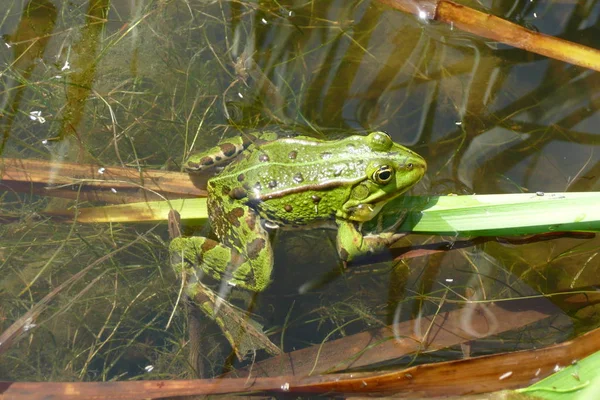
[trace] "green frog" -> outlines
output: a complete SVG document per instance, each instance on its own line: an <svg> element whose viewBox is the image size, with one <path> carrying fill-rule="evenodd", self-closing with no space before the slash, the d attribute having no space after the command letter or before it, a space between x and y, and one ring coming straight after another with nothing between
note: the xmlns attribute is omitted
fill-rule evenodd
<svg viewBox="0 0 600 400"><path fill-rule="evenodd" d="M258 134L247 134L224 141L208 151L193 156L184 164L187 171L193 173L225 165L223 169L208 181L208 196L207 203L210 223L219 241L204 237L175 238L170 245L171 253L180 255L186 265L198 265L202 272L228 284L257 292L263 291L270 283L274 261L270 238L270 231L279 228L332 228L337 230L337 252L344 263L350 262L357 256L377 252L396 241L401 235L391 230L364 235L360 228L364 222L372 220L386 203L409 189L422 178L426 170L426 161L414 152L394 142L385 132L375 132L328 141L304 136L284 137L274 132L262 132Z"/></svg>

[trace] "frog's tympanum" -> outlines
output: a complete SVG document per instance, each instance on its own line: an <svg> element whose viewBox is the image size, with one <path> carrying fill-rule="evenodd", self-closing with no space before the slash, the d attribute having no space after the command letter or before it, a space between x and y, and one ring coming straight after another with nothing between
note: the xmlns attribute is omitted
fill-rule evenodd
<svg viewBox="0 0 600 400"><path fill-rule="evenodd" d="M192 157L186 162L186 170L195 172L219 165L227 164L222 171L208 181L208 207L210 223L219 241L203 237L177 238L171 243L171 251L182 256L186 263L199 266L202 272L231 285L257 292L262 291L269 285L273 266L273 253L269 239L269 231L275 228L315 228L332 227L337 230L337 250L342 260L348 262L357 256L379 251L398 239L399 234L384 232L362 235L361 224L375 217L386 203L409 189L422 178L426 170L426 161L416 153L394 142L384 132L373 132L366 136L356 135L333 141L326 141L303 136L281 137L271 131L256 135L249 134L222 142L211 150Z"/></svg>

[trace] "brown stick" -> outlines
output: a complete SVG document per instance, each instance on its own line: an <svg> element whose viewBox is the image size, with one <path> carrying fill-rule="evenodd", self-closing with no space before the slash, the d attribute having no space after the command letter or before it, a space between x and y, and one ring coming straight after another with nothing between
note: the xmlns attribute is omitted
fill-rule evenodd
<svg viewBox="0 0 600 400"><path fill-rule="evenodd" d="M592 48L530 30L518 25L497 17L448 0L377 0L380 2L398 10L416 15L423 19L433 20L447 23L454 27L473 34L500 42L541 55L598 71L600 71L600 51Z"/></svg>
<svg viewBox="0 0 600 400"><path fill-rule="evenodd" d="M419 398L431 396L448 396L483 393L526 386L553 373L556 366L564 367L600 349L600 329L596 329L574 340L541 349L500 354L455 361L428 364L391 372L333 374L308 377L285 376L262 378L244 378L224 379L121 382L0 382L0 400L8 400L60 398L65 399L137 399L210 394L242 393L246 392L293 393L400 394L407 398Z"/></svg>
<svg viewBox="0 0 600 400"><path fill-rule="evenodd" d="M544 297L509 300L495 304L491 303L471 306L407 321L392 325L359 333L287 353L255 363L242 370L234 370L220 377L231 377L294 375L298 376L336 372L346 369L362 367L400 358L409 354L434 351L479 339L491 335L497 335L510 330L516 330L561 311ZM465 330L465 319L469 314L469 330Z"/></svg>
<svg viewBox="0 0 600 400"><path fill-rule="evenodd" d="M133 168L113 167L102 168L96 165L61 162L55 163L43 160L4 158L0 164L0 190L12 189L18 192L31 192L42 195L105 201L112 203L124 202L124 200L158 200L163 196L167 198L199 197L206 196L206 191L191 184L189 175L185 173L166 171L149 170L139 171Z"/></svg>

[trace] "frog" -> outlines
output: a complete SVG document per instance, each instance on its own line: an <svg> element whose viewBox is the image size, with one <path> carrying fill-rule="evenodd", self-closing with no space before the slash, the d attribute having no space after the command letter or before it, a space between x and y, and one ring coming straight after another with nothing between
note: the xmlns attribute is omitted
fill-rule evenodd
<svg viewBox="0 0 600 400"><path fill-rule="evenodd" d="M381 131L349 135L332 141L303 135L286 135L273 131L249 132L224 140L211 149L193 155L185 161L184 167L191 175L211 170L218 171L207 182L207 200L208 218L216 239L202 236L180 237L171 241L170 250L182 263L231 287L237 287L257 293L265 290L270 285L274 264L273 248L269 237L275 229L336 229L336 251L344 264L350 263L357 257L379 252L405 235L395 232L402 219L390 229L380 232L362 232L362 224L373 219L388 202L404 193L421 180L427 169L426 161L415 152L393 141L389 135Z"/></svg>

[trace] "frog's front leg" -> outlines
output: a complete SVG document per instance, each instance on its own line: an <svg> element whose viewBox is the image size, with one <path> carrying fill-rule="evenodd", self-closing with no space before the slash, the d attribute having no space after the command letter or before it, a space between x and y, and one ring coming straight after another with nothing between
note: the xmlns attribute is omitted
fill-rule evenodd
<svg viewBox="0 0 600 400"><path fill-rule="evenodd" d="M338 221L337 244L338 253L343 262L350 262L355 258L359 256L378 253L384 250L389 246L406 235L404 233L384 232L376 234L363 235L356 222L344 220Z"/></svg>

